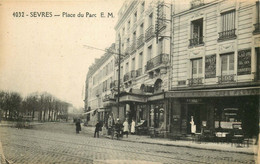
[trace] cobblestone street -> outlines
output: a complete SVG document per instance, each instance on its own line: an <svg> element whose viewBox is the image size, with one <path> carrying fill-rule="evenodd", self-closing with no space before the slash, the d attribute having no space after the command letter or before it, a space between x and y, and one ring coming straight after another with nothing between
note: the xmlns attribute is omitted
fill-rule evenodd
<svg viewBox="0 0 260 164"><path fill-rule="evenodd" d="M0 137L5 157L12 163L146 163L216 163L254 163L255 156L251 154L230 152L213 151L181 147L131 142L127 142L123 140L112 140L104 137L98 138L93 138L93 132L83 126L80 134L76 134L74 124L66 123L47 123L45 124L36 126L32 129L20 129L8 127L0 127Z"/></svg>

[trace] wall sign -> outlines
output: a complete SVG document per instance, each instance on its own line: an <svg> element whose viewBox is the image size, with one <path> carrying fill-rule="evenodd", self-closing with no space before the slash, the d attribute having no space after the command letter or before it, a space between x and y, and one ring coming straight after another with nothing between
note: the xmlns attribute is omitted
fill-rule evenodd
<svg viewBox="0 0 260 164"><path fill-rule="evenodd" d="M212 78L216 77L216 56L215 54L213 55L205 56L205 78Z"/></svg>
<svg viewBox="0 0 260 164"><path fill-rule="evenodd" d="M248 50L242 50L238 52L238 56L237 69L237 74L240 75L251 74L251 49L246 49Z"/></svg>

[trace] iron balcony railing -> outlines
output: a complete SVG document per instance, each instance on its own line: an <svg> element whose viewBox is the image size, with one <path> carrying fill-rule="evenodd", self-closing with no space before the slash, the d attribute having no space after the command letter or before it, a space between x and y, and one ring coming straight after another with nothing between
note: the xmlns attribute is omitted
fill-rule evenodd
<svg viewBox="0 0 260 164"><path fill-rule="evenodd" d="M154 27L155 26L151 25L146 29L145 34L145 41L149 41L150 39L154 37Z"/></svg>
<svg viewBox="0 0 260 164"><path fill-rule="evenodd" d="M128 48L127 46L124 52L124 53L126 56L130 54L131 47L129 45Z"/></svg>
<svg viewBox="0 0 260 164"><path fill-rule="evenodd" d="M142 68L140 68L136 70L136 77L138 77L142 75Z"/></svg>
<svg viewBox="0 0 260 164"><path fill-rule="evenodd" d="M260 23L255 23L257 24L254 24L255 29L253 33L256 34L260 33Z"/></svg>
<svg viewBox="0 0 260 164"><path fill-rule="evenodd" d="M235 33L236 29L234 29L225 31L219 33L219 39L217 40L225 40L232 39L236 38L236 34Z"/></svg>
<svg viewBox="0 0 260 164"><path fill-rule="evenodd" d="M199 78L194 78L188 79L188 85L190 86L194 86L203 84L203 77L197 77Z"/></svg>
<svg viewBox="0 0 260 164"><path fill-rule="evenodd" d="M194 46L204 44L203 40L203 36L201 37L199 37L193 38L189 40L190 42L190 46Z"/></svg>
<svg viewBox="0 0 260 164"><path fill-rule="evenodd" d="M218 82L219 84L224 83L234 82L235 80L235 78L236 74L232 74L228 75L224 75L218 76Z"/></svg>
<svg viewBox="0 0 260 164"><path fill-rule="evenodd" d="M138 37L137 42L137 48L139 48L143 46L144 44L144 35L142 34Z"/></svg>
<svg viewBox="0 0 260 164"><path fill-rule="evenodd" d="M163 53L159 55L151 59L152 60L147 61L146 70L147 71L148 71L156 67L161 65L162 64L168 64L169 60L169 54L167 54Z"/></svg>
<svg viewBox="0 0 260 164"><path fill-rule="evenodd" d="M134 53L136 50L136 39L134 39L131 46L130 51L132 53Z"/></svg>
<svg viewBox="0 0 260 164"><path fill-rule="evenodd" d="M124 82L128 81L130 76L130 73L128 71L124 76L123 78Z"/></svg>

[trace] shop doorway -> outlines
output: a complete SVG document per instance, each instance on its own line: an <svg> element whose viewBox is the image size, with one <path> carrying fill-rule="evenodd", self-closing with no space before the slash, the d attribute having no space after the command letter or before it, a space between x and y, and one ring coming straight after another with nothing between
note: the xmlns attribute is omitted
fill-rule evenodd
<svg viewBox="0 0 260 164"><path fill-rule="evenodd" d="M205 122L202 120L206 120L205 115L206 117L206 111L204 111L204 105L202 104L188 104L187 119L187 132L188 134L197 133L201 133L202 122Z"/></svg>

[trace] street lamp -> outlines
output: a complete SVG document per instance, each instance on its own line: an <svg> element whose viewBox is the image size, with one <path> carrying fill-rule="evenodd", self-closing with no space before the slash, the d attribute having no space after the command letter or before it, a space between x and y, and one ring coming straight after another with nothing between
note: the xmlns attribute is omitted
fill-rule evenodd
<svg viewBox="0 0 260 164"><path fill-rule="evenodd" d="M118 119L119 117L119 107L120 93L120 71L121 57L121 38L119 34L119 51L118 56L119 54L118 61L118 92L117 97L118 101L117 105L117 109Z"/></svg>

